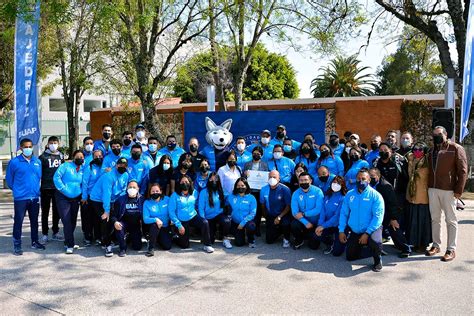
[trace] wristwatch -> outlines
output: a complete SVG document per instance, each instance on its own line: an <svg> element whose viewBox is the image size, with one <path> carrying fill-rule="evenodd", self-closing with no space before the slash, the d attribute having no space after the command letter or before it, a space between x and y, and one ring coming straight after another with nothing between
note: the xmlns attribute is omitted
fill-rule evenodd
<svg viewBox="0 0 474 316"><path fill-rule="evenodd" d="M281 217L279 216L277 216L278 221L281 221Z"/></svg>

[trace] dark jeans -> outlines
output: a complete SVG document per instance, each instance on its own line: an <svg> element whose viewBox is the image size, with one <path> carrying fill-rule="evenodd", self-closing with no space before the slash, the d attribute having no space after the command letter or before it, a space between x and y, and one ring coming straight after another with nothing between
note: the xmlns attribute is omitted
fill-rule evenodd
<svg viewBox="0 0 474 316"><path fill-rule="evenodd" d="M266 234L265 239L267 244L272 244L283 234L284 238L289 241L291 233L291 219L289 215L284 216L280 221L279 225L275 225L274 221L276 217L270 216L272 215L267 214L266 219Z"/></svg>
<svg viewBox="0 0 474 316"><path fill-rule="evenodd" d="M232 221L231 226L231 231L235 238L235 245L241 247L239 246L244 246L246 243L245 239L245 235L247 235L247 239L248 243L253 243L255 239L254 237L256 230L256 226L254 222L252 221L247 222L243 229L239 230L238 228L239 224Z"/></svg>
<svg viewBox="0 0 474 316"><path fill-rule="evenodd" d="M99 218L101 237L102 246L106 246L104 247L110 246L111 242L112 226L109 221L102 219L101 217L104 212L103 203L94 201L91 200L90 203L95 213Z"/></svg>
<svg viewBox="0 0 474 316"><path fill-rule="evenodd" d="M115 233L120 246L120 250L126 250L127 248L125 236L128 231L133 251L134 250L140 250L142 247L141 236L142 238L141 225L141 216L124 216L119 222L122 226L122 230L115 230Z"/></svg>
<svg viewBox="0 0 474 316"><path fill-rule="evenodd" d="M313 224L313 228L309 229L307 229L305 225L300 222L300 221L296 219L292 221L291 226L291 231L295 239L294 243L297 245L301 244L306 238L308 241L308 246L309 248L314 250L318 249L320 245L320 241L318 240L315 231L316 228Z"/></svg>
<svg viewBox="0 0 474 316"><path fill-rule="evenodd" d="M55 195L57 191L56 189L41 189L41 209L42 231L42 235L48 235L49 229L49 214L51 203L52 205L52 230L53 234L57 234L59 231L59 223L60 217L58 211Z"/></svg>
<svg viewBox="0 0 474 316"><path fill-rule="evenodd" d="M27 211L30 222L31 230L31 242L33 243L38 242L38 227L39 205L39 198L28 200L14 201L14 216L13 237L13 241L14 247L21 247L21 243L22 229L23 221Z"/></svg>
<svg viewBox="0 0 474 316"><path fill-rule="evenodd" d="M81 206L81 214L82 228L84 235L84 239L92 242L93 241L101 238L100 222L100 218L95 211L92 205L92 201L89 199L87 203Z"/></svg>
<svg viewBox="0 0 474 316"><path fill-rule="evenodd" d="M333 246L333 252L332 252L334 256L339 256L343 253L345 249L345 245L339 242L339 232L337 227L329 227L324 229L321 235L322 236L316 236L316 239L322 242L329 247L329 246Z"/></svg>
<svg viewBox="0 0 474 316"><path fill-rule="evenodd" d="M172 246L172 240L170 227L162 227L161 229L155 224L150 224L149 227L150 240L149 241L149 249L155 249L156 247L156 243L158 243L163 250L170 250Z"/></svg>
<svg viewBox="0 0 474 316"><path fill-rule="evenodd" d="M411 249L401 228L401 224L400 223L400 228L395 230L394 229L390 224L388 227L388 231L391 237L396 248L402 251L403 252L410 253Z"/></svg>
<svg viewBox="0 0 474 316"><path fill-rule="evenodd" d="M231 226L231 217L222 213L211 219L208 219L210 233L210 237L211 243L214 243L217 230L217 225L219 225L219 229L221 230L222 234L223 237L227 237L229 235Z"/></svg>
<svg viewBox="0 0 474 316"><path fill-rule="evenodd" d="M58 211L63 225L65 244L68 248L73 248L75 244L74 239L74 232L76 227L80 201L80 196L73 198L69 198L60 192L58 190L55 195L56 197L56 202L58 207Z"/></svg>
<svg viewBox="0 0 474 316"><path fill-rule="evenodd" d="M201 241L204 245L209 246L211 245L209 228L209 224L207 220L202 218L198 215L197 215L188 221L182 221L181 223L185 230L184 235L178 234L178 238L176 241L177 245L182 248L189 248L190 244L189 240L190 232L190 227L195 227L201 231Z"/></svg>
<svg viewBox="0 0 474 316"><path fill-rule="evenodd" d="M357 260L362 258L361 253L364 245L359 244L359 238L364 234L359 234L352 232L350 232L346 245L346 257L348 261ZM381 261L382 243L382 227L381 227L375 231L369 236L368 241L368 246L372 253L374 259L374 263L377 264Z"/></svg>

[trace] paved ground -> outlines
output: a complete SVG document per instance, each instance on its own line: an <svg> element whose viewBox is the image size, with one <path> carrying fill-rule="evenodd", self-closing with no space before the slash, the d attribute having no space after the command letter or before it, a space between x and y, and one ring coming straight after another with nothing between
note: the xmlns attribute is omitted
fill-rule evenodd
<svg viewBox="0 0 474 316"><path fill-rule="evenodd" d="M0 314L174 314L406 314L473 314L474 218L474 202L470 201L468 210L458 213L460 232L457 259L450 263L440 262L439 257L431 258L418 255L403 260L398 258L391 246L384 247L391 255L384 257L384 268L381 274L369 271L370 258L350 264L341 258L323 255L321 250L313 251L306 248L298 251L284 250L278 245L265 245L259 239L257 249L237 248L228 251L218 247L214 254L204 254L196 242L190 250L179 250L175 248L168 252L158 251L154 258L146 258L142 252L131 252L126 258L105 258L99 248L80 249L73 255L64 255L61 243L50 243L45 252L35 252L25 246L29 245L28 230L24 232L24 256L16 257L11 254L12 207L8 204L0 204Z"/></svg>

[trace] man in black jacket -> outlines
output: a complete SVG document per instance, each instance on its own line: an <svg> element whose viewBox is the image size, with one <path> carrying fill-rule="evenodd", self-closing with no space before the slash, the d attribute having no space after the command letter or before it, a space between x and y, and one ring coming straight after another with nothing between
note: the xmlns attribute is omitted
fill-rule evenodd
<svg viewBox="0 0 474 316"><path fill-rule="evenodd" d="M59 235L59 219L60 219L56 203L55 196L56 189L53 180L54 173L64 161L64 155L58 150L59 146L59 139L55 136L51 136L48 140L47 149L39 156L42 166L41 189L40 188L41 199L41 208L42 212L41 216L42 226L42 231L43 237L40 239L43 244L48 242L49 224L49 214L51 203L52 205L52 230L53 234L51 239L57 241L64 241L63 237Z"/></svg>
<svg viewBox="0 0 474 316"><path fill-rule="evenodd" d="M368 171L371 178L371 186L381 194L384 200L385 211L383 223L383 227L388 229L388 231L393 240L394 244L397 249L401 250L400 257L405 258L409 256L411 252L411 248L407 243L406 239L400 227L400 221L403 209L399 205L397 197L392 185L382 176L379 169L375 168L372 168Z"/></svg>

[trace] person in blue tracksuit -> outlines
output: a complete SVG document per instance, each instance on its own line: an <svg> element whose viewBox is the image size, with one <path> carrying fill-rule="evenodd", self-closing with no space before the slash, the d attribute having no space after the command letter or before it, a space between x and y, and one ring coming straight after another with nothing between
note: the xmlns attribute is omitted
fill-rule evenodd
<svg viewBox="0 0 474 316"><path fill-rule="evenodd" d="M334 154L333 153L331 147L327 144L322 144L320 147L320 157L318 158L317 165L318 169L321 166L326 166L329 170L331 174L337 175L343 177L344 175L344 165L342 159L338 156Z"/></svg>
<svg viewBox="0 0 474 316"><path fill-rule="evenodd" d="M171 193L174 193L182 177L186 175L190 177L194 183L196 178L196 174L193 165L192 157L189 153L185 153L179 157L178 166L174 168L170 183L170 189Z"/></svg>
<svg viewBox="0 0 474 316"><path fill-rule="evenodd" d="M158 150L158 139L155 137L149 137L148 140L148 149L147 151L143 153L144 158L148 160L149 160L150 164L151 164L152 168L158 165L162 156L162 155Z"/></svg>
<svg viewBox="0 0 474 316"><path fill-rule="evenodd" d="M58 210L63 226L66 250L66 254L72 254L75 245L74 238L74 233L76 226L80 202L82 194L82 189L84 156L81 150L77 150L72 154L73 161L63 163L58 169L54 175L53 180L57 190L55 198L58 206Z"/></svg>
<svg viewBox="0 0 474 316"><path fill-rule="evenodd" d="M198 170L195 170L196 172L194 187L198 192L199 193L204 189L207 187L208 180L210 175L210 166L209 162L206 157L201 160L199 167L198 165Z"/></svg>
<svg viewBox="0 0 474 316"><path fill-rule="evenodd" d="M283 146L284 156L294 161L298 155L297 151L292 147L292 140L288 138L285 138L283 142ZM298 150L299 152L299 149Z"/></svg>
<svg viewBox="0 0 474 316"><path fill-rule="evenodd" d="M359 259L361 256L362 247L367 244L372 252L374 263L372 270L376 272L381 271L382 267L381 252L382 254L382 223L384 215L384 202L382 196L374 189L369 186L370 180L370 176L367 169L360 169L357 176L356 188L348 192L344 199L339 222L339 239L341 243L346 244L346 258L350 261Z"/></svg>
<svg viewBox="0 0 474 316"><path fill-rule="evenodd" d="M82 188L81 207L81 219L84 236L84 245L87 247L91 245L94 240L98 243L100 243L101 236L100 227L100 218L90 204L90 195L95 184L102 174L101 168L103 159L103 154L101 150L94 150L93 157L89 164L85 164L83 170Z"/></svg>
<svg viewBox="0 0 474 316"><path fill-rule="evenodd" d="M291 201L291 211L293 216L296 220L293 221L291 225L291 230L295 239L293 248L298 249L302 247L305 239L308 239L308 246L312 249L318 249L320 243L315 234L315 228L318 223L320 213L323 207L323 192L315 186L311 185L312 181L309 173L304 172L300 174L299 179L300 188L293 193Z"/></svg>
<svg viewBox="0 0 474 316"><path fill-rule="evenodd" d="M290 246L291 224L292 219L290 214L291 198L291 192L289 188L280 182L280 176L278 171L274 170L269 173L268 184L261 189L259 201L265 214L266 220L266 244L273 244L282 234L283 236L282 248L287 248Z"/></svg>
<svg viewBox="0 0 474 316"><path fill-rule="evenodd" d="M380 135L373 135L371 138L371 142L370 144L371 150L366 154L365 159L368 162L369 166L372 166L374 161L378 158L380 157L379 154L379 148L382 141L382 139Z"/></svg>
<svg viewBox="0 0 474 316"><path fill-rule="evenodd" d="M313 181L313 185L317 186L319 188L323 191L323 194L326 194L331 187L331 184L336 176L336 175L330 173L328 168L326 166L322 166L318 168L318 175Z"/></svg>
<svg viewBox="0 0 474 316"><path fill-rule="evenodd" d="M222 232L223 240L223 246L228 249L233 248L228 237L231 226L231 220L229 215L224 211L225 199L221 183L219 177L216 172L210 173L206 187L200 192L198 202L198 211L200 216L209 222L211 244L214 243L218 224Z"/></svg>
<svg viewBox="0 0 474 316"><path fill-rule="evenodd" d="M200 216L196 210L198 197L198 193L193 186L193 180L185 174L178 183L176 190L171 196L168 206L169 210L169 215L171 220L178 230L179 235L176 241L179 247L184 248L189 248L190 227L195 227L201 231L201 241L204 245L203 250L208 253L214 252L214 249L211 245L209 230L209 225L208 221Z"/></svg>
<svg viewBox="0 0 474 316"><path fill-rule="evenodd" d="M256 146L260 146L263 150L262 161L267 162L271 159L273 158L273 149L274 145L270 144L271 140L271 134L269 130L263 130L260 137L260 141L257 143L250 145L247 150L250 152L253 152L253 150Z"/></svg>
<svg viewBox="0 0 474 316"><path fill-rule="evenodd" d="M130 157L131 153L132 146L136 143L133 142L133 133L129 131L126 131L122 133L122 145L123 143L122 149L122 153L126 156Z"/></svg>
<svg viewBox="0 0 474 316"><path fill-rule="evenodd" d="M123 157L127 159L130 157L122 152L122 142L119 140L115 139L110 142L110 146L111 150L108 154L104 156L104 159L102 165L102 171L104 172L108 172L112 170L115 166L116 163L119 158Z"/></svg>
<svg viewBox="0 0 474 316"><path fill-rule="evenodd" d="M358 173L360 169L364 168L368 169L369 167L368 162L362 159L361 160L362 153L359 147L352 147L350 150L350 155L351 165L349 169L346 173L345 175L346 185L349 191L356 187L356 178Z"/></svg>
<svg viewBox="0 0 474 316"><path fill-rule="evenodd" d="M323 242L328 247L323 251L326 255L333 253L334 256L338 256L343 253L345 248L343 244L341 244L338 237L339 235L338 227L340 214L344 198L347 193L347 189L345 183L344 178L340 176L336 176L331 182L331 186L327 194L324 198L324 205L321 211L317 227L315 231L318 240Z"/></svg>
<svg viewBox="0 0 474 316"><path fill-rule="evenodd" d="M177 145L176 137L173 135L168 135L166 139L166 146L159 150L159 154L160 156L164 155L168 155L171 157L173 164L173 168L177 168L178 166L180 156L185 153L185 150Z"/></svg>
<svg viewBox="0 0 474 316"><path fill-rule="evenodd" d="M246 178L242 177L235 181L233 193L227 197L226 205L230 208L232 220L231 225L231 231L235 238L235 246L243 246L246 244L245 235L247 236L247 241L251 249L256 247L255 239L254 237L256 228L254 220L257 208L257 202L254 196L250 192L251 190Z"/></svg>
<svg viewBox="0 0 474 316"><path fill-rule="evenodd" d="M275 137L271 140L270 145L274 145L278 144L282 146L284 145L284 141L287 137L287 133L286 128L284 125L278 125L276 129L276 133ZM294 150L299 150L301 143L297 141L293 140L291 140L292 144L292 148L296 149Z"/></svg>
<svg viewBox="0 0 474 316"><path fill-rule="evenodd" d="M132 155L128 159L128 168L127 170L129 174L129 179L132 179L136 180L140 189L140 194L145 194L146 190L148 176L151 168L149 161L143 158L142 153L142 146L139 144L134 144L131 149L130 155Z"/></svg>
<svg viewBox="0 0 474 316"><path fill-rule="evenodd" d="M111 151L110 143L113 137L112 125L108 124L104 124L103 126L102 124L102 139L94 141L94 146L93 150L101 150L103 153L104 157L108 155Z"/></svg>
<svg viewBox="0 0 474 316"><path fill-rule="evenodd" d="M146 225L149 225L149 233L150 237L147 251L145 255L148 257L154 256L154 252L157 242L163 250L169 250L172 246L172 242L170 226L169 209L168 211L169 203L169 197L164 194L164 192L158 183L150 183L148 194L148 199L144 202L143 211L143 220Z"/></svg>
<svg viewBox="0 0 474 316"><path fill-rule="evenodd" d="M128 232L128 238L131 242L132 249L137 251L142 248L142 244L141 240L142 234L141 228L142 224L143 209L144 197L139 192L139 186L136 180L130 180L127 186L127 193L116 200L110 214L110 221L114 227L116 236L119 243L119 257L124 257L126 254L127 244L126 246L125 236Z"/></svg>
<svg viewBox="0 0 474 316"><path fill-rule="evenodd" d="M237 165L243 170L246 163L252 161L252 153L246 150L246 145L245 140L243 137L239 136L236 140L236 145L235 152L237 159Z"/></svg>
<svg viewBox="0 0 474 316"><path fill-rule="evenodd" d="M148 184L155 183L159 184L163 194L167 196L171 196L171 179L174 172L172 161L170 156L166 155L162 155L160 159L159 164L151 169L148 176Z"/></svg>
<svg viewBox="0 0 474 316"><path fill-rule="evenodd" d="M335 132L332 132L329 137L329 145L332 151L335 156L341 157L342 153L344 152L345 146L344 144L340 143L339 135Z"/></svg>
<svg viewBox="0 0 474 316"><path fill-rule="evenodd" d="M317 178L317 165L318 161L317 158L318 158L316 153L310 140L305 140L301 145L300 149L299 154L295 159L295 163L297 164L301 162L304 163L307 168L309 173L313 178Z"/></svg>
<svg viewBox="0 0 474 316"><path fill-rule="evenodd" d="M32 249L44 250L45 248L38 240L38 223L39 207L40 187L42 171L41 161L33 155L33 144L30 139L24 138L20 142L22 154L12 159L8 165L6 175L6 180L8 187L12 190L14 203L14 216L13 237L14 255L23 255L21 239L23 221L27 210L30 221Z"/></svg>
<svg viewBox="0 0 474 316"><path fill-rule="evenodd" d="M283 150L282 146L278 144L274 146L273 153L273 158L267 162L270 170L277 170L280 174L281 182L286 185L289 185L292 176L294 172L295 164L292 160L283 156Z"/></svg>
<svg viewBox="0 0 474 316"><path fill-rule="evenodd" d="M120 196L125 195L128 182L129 182L129 176L127 172L128 160L122 157L118 159L114 169L107 173L102 174L99 179L95 184L90 195L90 204L100 219L101 234L102 244L105 248L105 257L113 257L110 237L111 233L111 227L109 219L110 215L110 211L113 204Z"/></svg>
<svg viewBox="0 0 474 316"><path fill-rule="evenodd" d="M85 162L84 160L84 165L89 165L93 158L94 147L93 140L91 137L88 136L83 139L83 151Z"/></svg>

